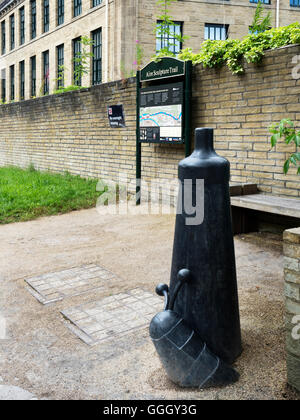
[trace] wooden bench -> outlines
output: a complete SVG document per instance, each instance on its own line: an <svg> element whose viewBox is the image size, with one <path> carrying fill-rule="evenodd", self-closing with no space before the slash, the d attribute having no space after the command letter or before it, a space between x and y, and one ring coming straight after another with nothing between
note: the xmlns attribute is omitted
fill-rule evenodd
<svg viewBox="0 0 300 420"><path fill-rule="evenodd" d="M258 230L258 217L256 212L260 212L260 215L270 214L274 216L269 218L271 221L290 227L295 227L300 226L300 198L289 198L272 195L267 195L262 193L258 193L257 186L254 184L246 185L238 186L237 185L234 191L234 186L231 186L231 202L234 234L245 233ZM238 187L242 187L242 194L234 194L238 191Z"/></svg>

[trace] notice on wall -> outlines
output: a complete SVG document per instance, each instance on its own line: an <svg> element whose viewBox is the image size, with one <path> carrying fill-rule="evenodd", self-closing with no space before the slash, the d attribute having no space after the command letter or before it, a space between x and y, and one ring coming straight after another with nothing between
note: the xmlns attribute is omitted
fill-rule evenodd
<svg viewBox="0 0 300 420"><path fill-rule="evenodd" d="M174 83L150 87L141 89L140 96L140 142L163 143L183 143L183 123L182 119L183 109L183 82L178 83Z"/></svg>
<svg viewBox="0 0 300 420"><path fill-rule="evenodd" d="M123 105L111 105L113 106L108 106L108 118L110 125L111 128L123 128L126 126L125 123L125 119Z"/></svg>

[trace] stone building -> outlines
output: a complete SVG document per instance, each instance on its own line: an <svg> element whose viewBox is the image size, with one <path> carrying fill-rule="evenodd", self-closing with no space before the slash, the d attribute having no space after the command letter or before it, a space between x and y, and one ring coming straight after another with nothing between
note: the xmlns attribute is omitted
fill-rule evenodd
<svg viewBox="0 0 300 420"><path fill-rule="evenodd" d="M155 0L0 0L0 100L5 101L21 100L52 93L58 86L76 84L88 86L127 77L135 72L137 41L143 49L143 59L144 63L166 42L173 43L175 53L181 46L178 42L166 41L155 35L155 29L160 13ZM202 41L207 38L218 39L241 37L247 34L252 21L257 0L179 0L171 5L171 12L175 25L173 31L189 37L184 47L192 47L194 51L198 50ZM266 9L271 11L273 26L282 26L299 20L300 13L300 0L263 0ZM95 56L90 61L90 71L80 79L74 75L75 66L74 59L84 47L87 52L90 48ZM80 42L81 36L86 36L94 41L94 45L85 47Z"/></svg>

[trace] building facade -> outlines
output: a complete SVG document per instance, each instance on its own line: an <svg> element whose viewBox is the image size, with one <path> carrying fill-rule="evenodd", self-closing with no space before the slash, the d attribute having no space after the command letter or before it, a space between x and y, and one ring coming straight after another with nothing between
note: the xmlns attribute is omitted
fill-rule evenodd
<svg viewBox="0 0 300 420"><path fill-rule="evenodd" d="M83 86L88 86L127 77L136 72L137 44L143 49L143 63L148 62L155 52L168 43L172 45L175 53L182 47L176 40L159 36L156 29L160 12L155 0L0 0L0 101L5 102L22 100L51 93L59 87L75 84ZM239 38L247 35L258 0L179 0L171 5L170 12L174 21L171 31L188 37L184 45L198 52L201 42L205 39ZM266 10L271 10L273 27L282 26L300 20L300 0L263 0ZM78 58L84 52L92 52L94 57L88 57L89 71L83 74L78 69ZM93 40L93 45L82 45L81 36Z"/></svg>

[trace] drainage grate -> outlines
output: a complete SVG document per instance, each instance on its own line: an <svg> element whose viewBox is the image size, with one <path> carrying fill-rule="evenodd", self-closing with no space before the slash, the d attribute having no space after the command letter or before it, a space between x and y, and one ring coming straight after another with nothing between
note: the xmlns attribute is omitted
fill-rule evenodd
<svg viewBox="0 0 300 420"><path fill-rule="evenodd" d="M91 302L80 306L64 310L61 312L67 322L66 323L69 329L88 345L94 345L111 338L127 334L133 331L147 326L154 315L158 312L162 310L163 303L161 298L139 288L133 290L104 298L98 301Z"/></svg>
<svg viewBox="0 0 300 420"><path fill-rule="evenodd" d="M101 289L105 286L107 286L107 280L111 280L117 278L114 274L99 266L94 264L90 264L57 272L49 273L38 276L25 280L28 286L27 289L37 300L43 304L47 304L58 301L63 300L64 298L78 295L95 290Z"/></svg>

